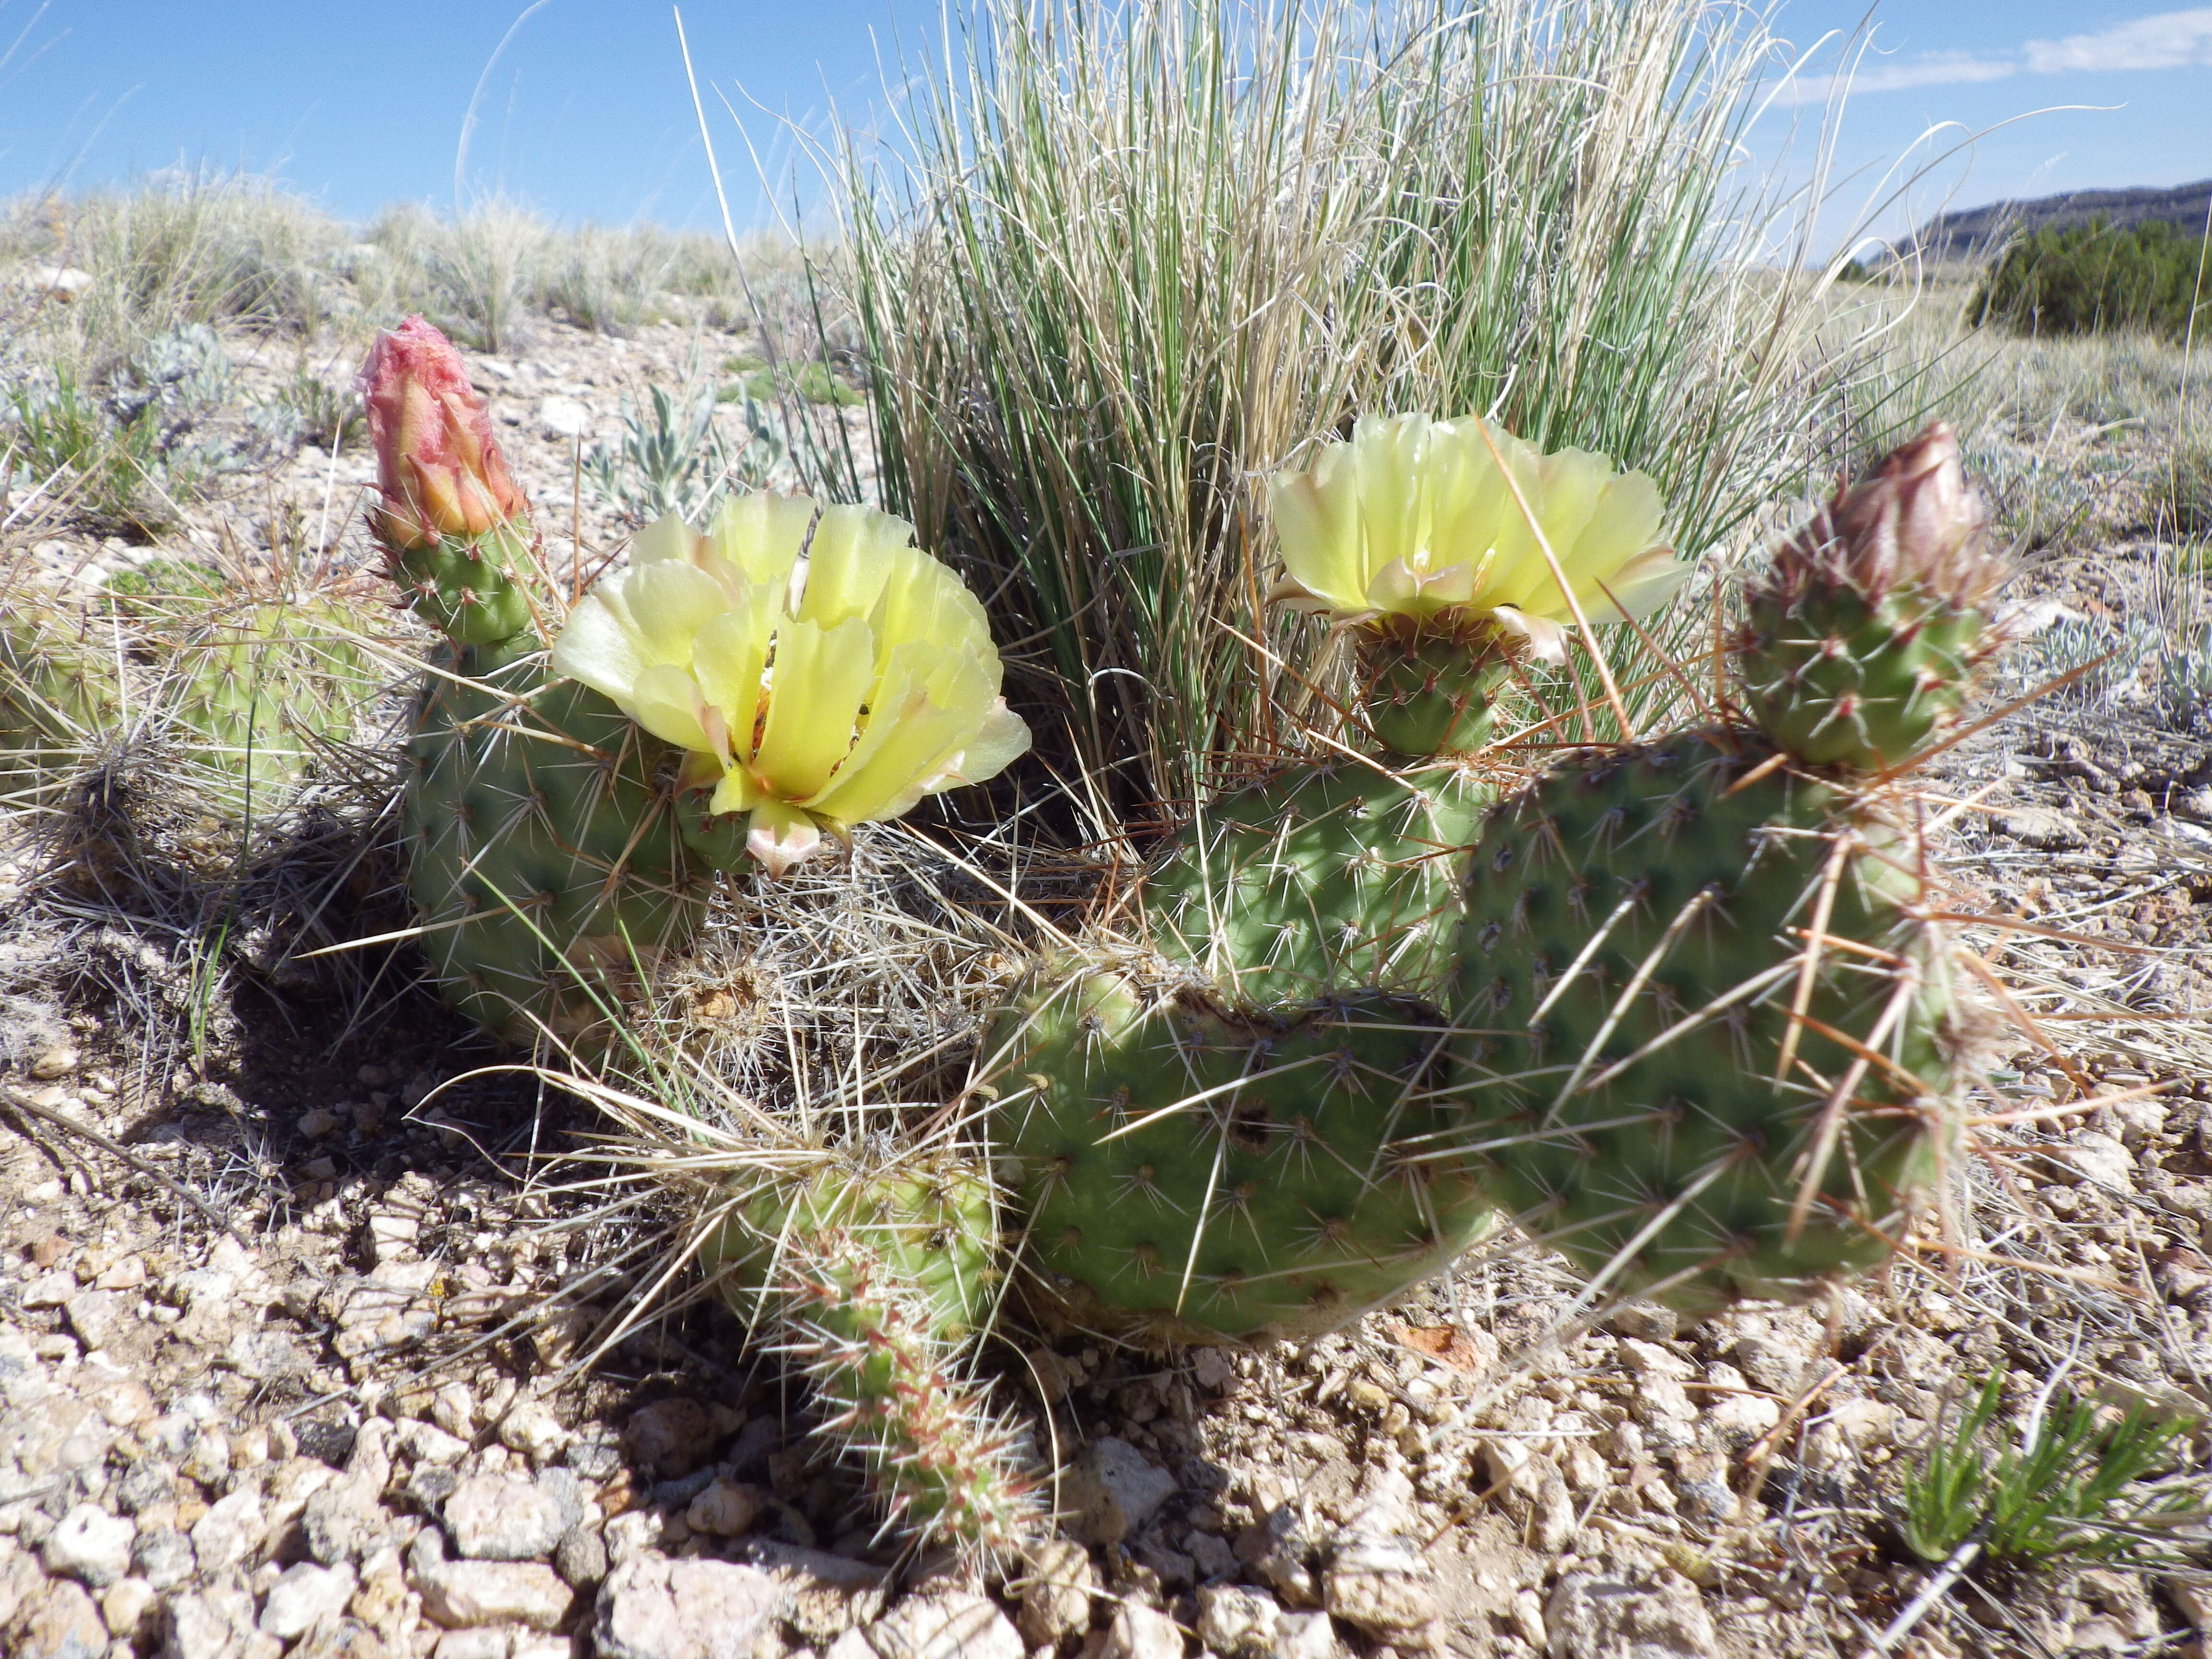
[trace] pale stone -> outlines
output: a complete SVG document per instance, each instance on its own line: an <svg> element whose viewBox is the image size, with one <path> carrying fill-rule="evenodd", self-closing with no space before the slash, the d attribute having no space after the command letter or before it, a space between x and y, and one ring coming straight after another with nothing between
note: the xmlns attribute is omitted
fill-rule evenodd
<svg viewBox="0 0 2212 1659"><path fill-rule="evenodd" d="M1135 1601L1125 1601L1118 1609L1105 1632L1098 1659L1182 1659L1184 1650L1182 1633L1170 1615Z"/></svg>
<svg viewBox="0 0 2212 1659"><path fill-rule="evenodd" d="M868 1642L880 1659L1024 1659L1025 1650L1021 1637L991 1600L972 1592L956 1591L944 1594L910 1595L866 1630Z"/></svg>
<svg viewBox="0 0 2212 1659"><path fill-rule="evenodd" d="M1097 1577L1086 1550L1067 1540L1054 1539L1034 1548L1021 1590L1018 1626L1025 1641L1034 1646L1054 1646L1065 1637L1087 1629Z"/></svg>
<svg viewBox="0 0 2212 1659"><path fill-rule="evenodd" d="M94 1504L81 1503L72 1507L48 1535L40 1553L49 1573L76 1578L94 1589L103 1588L128 1574L137 1526L131 1519L112 1516Z"/></svg>
<svg viewBox="0 0 2212 1659"><path fill-rule="evenodd" d="M1642 1583L1573 1572L1561 1577L1543 1612L1551 1659L1705 1659L1720 1650L1714 1626L1694 1588L1680 1578Z"/></svg>
<svg viewBox="0 0 2212 1659"><path fill-rule="evenodd" d="M747 1565L709 1560L672 1561L659 1557L641 1557L617 1568L599 1589L594 1633L598 1659L750 1659L757 1639L771 1630L782 1592L771 1576Z"/></svg>
<svg viewBox="0 0 2212 1659"><path fill-rule="evenodd" d="M562 1535L582 1519L582 1502L574 1478L564 1471L552 1470L533 1481L520 1481L493 1475L474 1475L462 1480L444 1504L444 1520L461 1555L471 1559L509 1561L537 1559L550 1556Z"/></svg>
<svg viewBox="0 0 2212 1659"><path fill-rule="evenodd" d="M1283 1613L1274 1601L1262 1591L1242 1585L1224 1584L1204 1586L1197 1591L1199 1611L1197 1632L1206 1650L1227 1659L1272 1659Z"/></svg>
<svg viewBox="0 0 2212 1659"><path fill-rule="evenodd" d="M409 1555L409 1578L422 1599L423 1612L442 1626L459 1627L514 1623L541 1630L555 1629L567 1615L574 1595L550 1566L537 1563L444 1559L440 1534L434 1528L423 1530Z"/></svg>
<svg viewBox="0 0 2212 1659"><path fill-rule="evenodd" d="M1063 1486L1064 1500L1073 1513L1072 1530L1088 1542L1103 1545L1120 1543L1139 1528L1176 1491L1175 1477L1152 1465L1136 1447L1117 1437L1107 1437L1091 1443L1068 1473Z"/></svg>
<svg viewBox="0 0 2212 1659"><path fill-rule="evenodd" d="M354 1596L357 1581L351 1565L322 1566L305 1562L288 1569L268 1590L258 1626L262 1631L288 1641L303 1635L320 1621L341 1614Z"/></svg>
<svg viewBox="0 0 2212 1659"><path fill-rule="evenodd" d="M1354 1534L1342 1541L1336 1551L1325 1579L1325 1603L1328 1612L1379 1640L1403 1645L1410 1639L1424 1638L1440 1613L1431 1572L1411 1546L1400 1540Z"/></svg>

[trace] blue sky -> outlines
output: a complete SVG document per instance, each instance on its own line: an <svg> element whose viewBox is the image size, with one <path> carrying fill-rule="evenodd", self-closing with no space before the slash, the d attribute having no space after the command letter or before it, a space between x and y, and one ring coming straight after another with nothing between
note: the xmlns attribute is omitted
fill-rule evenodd
<svg viewBox="0 0 2212 1659"><path fill-rule="evenodd" d="M457 146L474 98L465 190L503 190L558 219L707 224L713 210L669 10L659 0L386 0L373 9L319 6L295 0L0 0L0 194L61 181L87 186L178 162L273 171L342 216L359 220L393 199L453 203ZM1995 129L1889 214L1885 229L1942 205L2096 185L2172 184L2212 175L2212 9L2041 0L1923 0L1879 5L1836 151L1854 204L1887 165L1931 128L1945 149L1970 130ZM773 141L777 124L739 100L738 88L774 111L817 125L830 100L856 114L881 105L879 63L926 46L939 13L928 0L695 0L684 13L726 176L740 185L739 216L763 211L735 126L714 100L717 88L745 110L757 142ZM1778 104L1757 138L1760 157L1802 171L1820 103ZM1791 0L1781 14L1784 32L1807 46L1829 31L1853 32L1869 10L1863 0ZM1809 70L1804 93L1816 97L1838 59L1833 46Z"/></svg>

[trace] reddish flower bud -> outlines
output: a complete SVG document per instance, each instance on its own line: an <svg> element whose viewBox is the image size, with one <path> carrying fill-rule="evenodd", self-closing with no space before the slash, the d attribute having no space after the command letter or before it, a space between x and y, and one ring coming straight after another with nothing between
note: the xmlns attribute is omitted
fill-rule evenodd
<svg viewBox="0 0 2212 1659"><path fill-rule="evenodd" d="M1936 422L1887 456L1866 477L1838 489L1831 502L1776 557L1776 579L1787 586L1808 580L1842 583L1873 601L1901 586L1927 592L1962 610L1986 610L2008 567L1986 547L1988 514L1980 495L1965 482L1956 437L1948 423Z"/></svg>
<svg viewBox="0 0 2212 1659"><path fill-rule="evenodd" d="M495 440L486 404L474 392L459 354L442 333L420 316L408 316L397 330L380 331L356 385L366 400L370 438L377 453L383 504L376 526L387 544L400 551L428 545L446 538L473 538L522 514L525 505Z"/></svg>

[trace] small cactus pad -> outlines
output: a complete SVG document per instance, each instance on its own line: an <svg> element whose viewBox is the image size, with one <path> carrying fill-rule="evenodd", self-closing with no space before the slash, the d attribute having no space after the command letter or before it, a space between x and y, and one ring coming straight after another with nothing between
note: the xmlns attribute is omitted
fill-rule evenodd
<svg viewBox="0 0 2212 1659"><path fill-rule="evenodd" d="M708 873L686 848L678 823L673 756L599 694L569 680L544 684L534 657L492 667L473 653L441 656L428 676L410 742L403 811L410 846L410 887L425 922L422 942L447 1000L508 1042L527 1048L545 1034L571 1046L605 1039L608 1018L665 950L689 943L705 910Z"/></svg>
<svg viewBox="0 0 2212 1659"><path fill-rule="evenodd" d="M820 1434L857 1459L887 1511L887 1519L920 1537L1011 1559L1042 1527L1022 1437L996 1419L962 1363L964 1340L989 1319L998 1292L994 1200L988 1182L953 1157L866 1171L842 1164L764 1184L731 1208L702 1247L702 1262L740 1317L764 1321L805 1367L817 1387Z"/></svg>
<svg viewBox="0 0 2212 1659"><path fill-rule="evenodd" d="M1873 597L1838 586L1787 594L1772 587L1755 590L1750 599L1747 644L1737 664L1747 712L1775 743L1807 763L1874 772L1907 760L1955 716L1973 684L1988 619L1977 612L1956 613L1934 595L1910 588Z"/></svg>
<svg viewBox="0 0 2212 1659"><path fill-rule="evenodd" d="M111 621L17 593L0 619L0 775L10 787L48 787L82 761L88 744L118 717L119 663L126 641Z"/></svg>
<svg viewBox="0 0 2212 1659"><path fill-rule="evenodd" d="M484 535L444 537L417 546L387 549L392 579L410 599L418 615L459 646L491 646L521 636L534 623L528 597L532 586L544 586L535 576L529 545L517 527L503 526Z"/></svg>
<svg viewBox="0 0 2212 1659"><path fill-rule="evenodd" d="M1495 810L1470 856L1470 908L1462 927L1452 1092L1485 1188L1530 1231L1620 1297L1646 1296L1698 1316L1744 1297L1795 1300L1887 1260L1934 1172L1947 1132L1952 992L1939 930L1905 914L1918 889L1909 844L1835 786L1779 768L1755 734L1711 732L1576 757L1530 791ZM1816 927L1826 942L1807 977L1804 933ZM1802 1024L1791 1018L1801 990L1810 994Z"/></svg>
<svg viewBox="0 0 2212 1659"><path fill-rule="evenodd" d="M1939 422L1880 461L1864 478L1844 486L1776 551L1770 568L1750 585L1736 661L1746 710L1776 745L1806 763L1872 774L1903 765L1958 716L1980 665L2003 641L1990 625L2009 562L1986 547L1987 508L1964 477L1954 434Z"/></svg>
<svg viewBox="0 0 2212 1659"><path fill-rule="evenodd" d="M1397 775L1370 763L1350 761L1326 767L1302 767L1209 801L1177 835L1145 878L1144 902L1148 936L1164 955L1197 968L1229 1002L1303 1003L1322 995L1369 988L1432 995L1447 975L1460 910L1459 856L1493 791L1454 767L1437 764Z"/></svg>
<svg viewBox="0 0 2212 1659"><path fill-rule="evenodd" d="M1404 617L1387 617L1358 632L1361 714L1370 733L1390 752L1407 757L1470 754L1490 741L1496 696L1510 673L1504 640L1495 624L1484 617L1467 618L1448 614L1420 621Z"/></svg>
<svg viewBox="0 0 2212 1659"><path fill-rule="evenodd" d="M1164 1340L1305 1334L1336 1327L1443 1268L1480 1233L1490 1207L1474 1191L1464 1161L1437 1144L1440 1114L1431 1097L1443 1034L1432 1011L1406 999L1358 994L1276 1014L1225 1012L1199 993L1169 991L1136 969L1048 973L1002 1023L994 1052L1007 1057L998 1115L1003 1149L1013 1154L1030 1224L1021 1261L1071 1314Z"/></svg>

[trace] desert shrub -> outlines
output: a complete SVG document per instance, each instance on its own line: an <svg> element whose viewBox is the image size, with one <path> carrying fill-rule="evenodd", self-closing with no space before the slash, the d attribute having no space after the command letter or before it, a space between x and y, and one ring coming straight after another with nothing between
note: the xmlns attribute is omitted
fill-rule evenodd
<svg viewBox="0 0 2212 1659"><path fill-rule="evenodd" d="M2192 313L2202 322L2209 299L2202 281L2207 246L2202 236L2182 234L2164 222L2150 222L2128 228L2116 228L2094 221L2084 227L2036 230L2015 238L1986 274L1972 301L1972 313L1978 323L1996 322L2026 333L2090 333L2138 328L2179 339L2189 332Z"/></svg>

